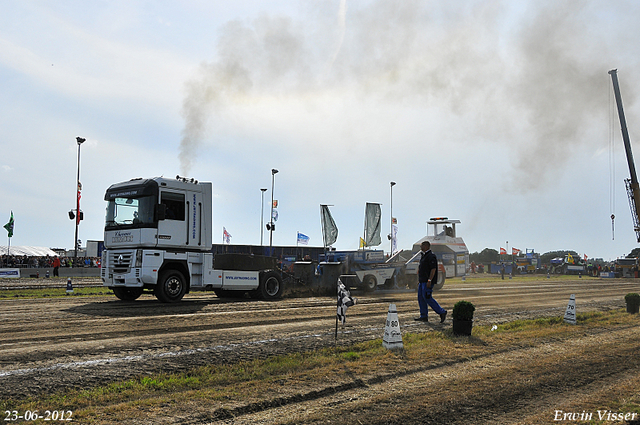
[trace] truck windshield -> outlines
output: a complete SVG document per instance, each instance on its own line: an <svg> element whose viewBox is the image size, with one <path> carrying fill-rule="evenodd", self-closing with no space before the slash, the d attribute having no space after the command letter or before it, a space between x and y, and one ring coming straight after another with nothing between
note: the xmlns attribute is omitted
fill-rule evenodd
<svg viewBox="0 0 640 425"><path fill-rule="evenodd" d="M144 196L136 198L131 198L117 197L109 201L107 206L105 228L108 229L122 228L149 227L155 225L154 216L154 207L157 198L154 196Z"/></svg>

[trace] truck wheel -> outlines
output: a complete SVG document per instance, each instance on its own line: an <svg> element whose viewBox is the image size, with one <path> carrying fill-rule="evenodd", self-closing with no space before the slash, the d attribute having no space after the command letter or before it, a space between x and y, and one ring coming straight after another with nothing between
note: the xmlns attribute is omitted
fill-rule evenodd
<svg viewBox="0 0 640 425"><path fill-rule="evenodd" d="M375 290L377 286L377 282L375 276L371 275L365 275L363 279L363 286L365 291L370 292Z"/></svg>
<svg viewBox="0 0 640 425"><path fill-rule="evenodd" d="M182 273L176 270L169 270L161 274L155 289L154 293L159 301L167 303L173 303L178 302L182 299L186 292L187 283Z"/></svg>
<svg viewBox="0 0 640 425"><path fill-rule="evenodd" d="M279 273L274 271L270 271L261 275L261 280L259 286L259 291L262 298L266 300L270 300L280 298L283 288L282 279Z"/></svg>
<svg viewBox="0 0 640 425"><path fill-rule="evenodd" d="M433 290L437 290L441 289L444 285L446 279L446 275L444 271L445 270L438 270L438 276L437 283L433 286Z"/></svg>
<svg viewBox="0 0 640 425"><path fill-rule="evenodd" d="M133 301L140 297L143 292L143 288L112 287L112 289L116 297L121 300L126 301Z"/></svg>

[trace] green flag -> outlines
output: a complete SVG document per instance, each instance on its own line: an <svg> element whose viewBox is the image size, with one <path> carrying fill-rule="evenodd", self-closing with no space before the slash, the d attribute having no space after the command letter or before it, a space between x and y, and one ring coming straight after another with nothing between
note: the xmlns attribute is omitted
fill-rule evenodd
<svg viewBox="0 0 640 425"><path fill-rule="evenodd" d="M381 208L379 203L366 203L365 218L365 246L369 247L381 245Z"/></svg>
<svg viewBox="0 0 640 425"><path fill-rule="evenodd" d="M325 247L333 245L336 241L338 236L338 229L334 220L332 217L328 207L328 205L321 205L321 216L324 245Z"/></svg>
<svg viewBox="0 0 640 425"><path fill-rule="evenodd" d="M11 215L10 219L8 223L4 225L4 227L7 231L8 233L8 237L11 238L13 236L14 222L13 212L11 210Z"/></svg>

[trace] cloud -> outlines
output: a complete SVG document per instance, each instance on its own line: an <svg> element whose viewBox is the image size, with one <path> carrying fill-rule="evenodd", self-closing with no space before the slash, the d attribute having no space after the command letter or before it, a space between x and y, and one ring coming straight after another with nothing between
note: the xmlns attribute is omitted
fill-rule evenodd
<svg viewBox="0 0 640 425"><path fill-rule="evenodd" d="M152 108L154 112L167 114L168 107L180 104L181 88L173 82L185 80L195 65L178 53L164 49L151 47L130 39L119 40L75 24L70 17L62 16L46 9L32 11L43 19L41 31L48 31L50 35L37 44L31 43L27 36L17 32L3 32L0 36L0 63L22 75L27 76L36 84L55 93L93 104L99 100L103 106L122 108L122 104L132 102L145 109Z"/></svg>

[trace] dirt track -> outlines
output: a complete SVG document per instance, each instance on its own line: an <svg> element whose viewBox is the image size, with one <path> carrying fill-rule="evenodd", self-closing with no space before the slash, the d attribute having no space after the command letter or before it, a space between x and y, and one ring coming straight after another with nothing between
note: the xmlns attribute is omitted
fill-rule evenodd
<svg viewBox="0 0 640 425"><path fill-rule="evenodd" d="M190 294L178 305L165 305L146 295L136 302L127 303L108 297L75 297L52 299L0 300L0 398L52 392L67 387L85 388L111 381L154 372L184 370L195 366L261 357L334 345L335 300L331 298L286 299L276 302L242 300L224 301L209 293ZM484 283L472 279L447 285L435 297L449 311L457 300L465 299L476 303L476 322L480 324L499 323L516 319L564 314L570 294L576 294L578 312L624 307L624 294L640 291L640 282L584 278L560 282L550 279L536 282L512 280ZM339 344L381 338L389 303L396 303L402 328L406 332L425 332L451 325L449 317L444 325L437 324L434 314L429 325L413 322L417 308L416 295L412 292L358 295L359 304L347 310L347 326L339 334ZM613 336L612 345L621 345L620 364L609 363L600 372L611 379L617 378L617 371L639 366L628 362L629 353L637 352L638 346L637 328L629 331L633 338L623 332L617 336L625 341L631 341L632 347L622 344ZM586 335L585 349L594 355L602 337ZM563 368L558 368L556 380L544 385L559 386L568 378ZM475 370L471 361L459 379L468 379L484 369ZM541 347L533 347L531 352L519 351L511 356L540 355ZM415 396L416 412L425 399ZM416 423L407 418L395 418L404 423ZM254 417L258 421L270 423L269 419ZM597 366L585 366L585 373ZM443 388L453 383L444 380ZM532 369L530 379L537 380ZM461 411L456 417L468 417ZM479 385L479 395L486 391ZM494 362L504 361L497 355Z"/></svg>

